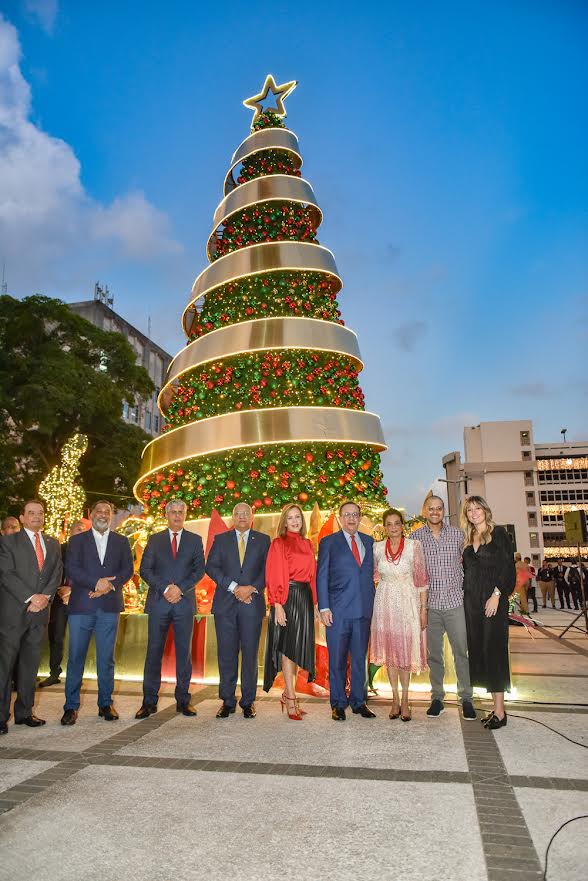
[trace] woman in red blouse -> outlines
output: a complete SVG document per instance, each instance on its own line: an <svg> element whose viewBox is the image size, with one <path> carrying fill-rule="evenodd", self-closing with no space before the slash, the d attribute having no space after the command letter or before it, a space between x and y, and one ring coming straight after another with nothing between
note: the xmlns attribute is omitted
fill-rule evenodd
<svg viewBox="0 0 588 881"><path fill-rule="evenodd" d="M285 685L285 690L282 696L282 710L286 705L289 719L301 720L305 712L300 709L295 690L298 667L308 671L308 680L313 681L315 672L314 606L316 602L316 562L311 543L305 536L306 528L303 513L298 505L290 504L283 509L277 531L277 536L271 544L266 563L266 585L268 601L271 607L267 633L263 690L269 691L281 666Z"/></svg>

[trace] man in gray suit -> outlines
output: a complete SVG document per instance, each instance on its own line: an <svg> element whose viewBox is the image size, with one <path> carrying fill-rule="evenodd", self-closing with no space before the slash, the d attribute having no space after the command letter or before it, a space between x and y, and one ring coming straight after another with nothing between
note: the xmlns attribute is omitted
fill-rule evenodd
<svg viewBox="0 0 588 881"><path fill-rule="evenodd" d="M20 532L2 537L0 544L0 735L8 733L7 723L10 713L11 679L14 663L18 655L17 684L17 696L14 706L14 724L24 724L30 727L44 726L45 722L33 714L35 688L43 638L47 627L49 604L61 583L62 569L60 546L56 539L41 532L44 522L44 506L37 499L24 503L20 520L23 528Z"/></svg>

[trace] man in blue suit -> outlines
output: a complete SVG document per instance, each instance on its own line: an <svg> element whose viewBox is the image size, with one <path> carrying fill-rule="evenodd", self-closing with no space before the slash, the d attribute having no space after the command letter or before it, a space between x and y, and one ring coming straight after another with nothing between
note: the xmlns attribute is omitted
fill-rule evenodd
<svg viewBox="0 0 588 881"><path fill-rule="evenodd" d="M208 556L206 571L216 585L212 608L215 619L220 680L219 695L223 703L216 715L220 718L226 718L235 711L239 652L241 652L241 707L245 718L254 718L256 714L254 703L257 689L258 667L258 651L262 622L266 612L265 597L265 566L270 544L269 536L252 529L253 512L249 504L239 503L233 510L234 529L216 536Z"/></svg>
<svg viewBox="0 0 588 881"><path fill-rule="evenodd" d="M123 587L133 575L133 559L128 539L110 530L113 508L109 501L101 500L95 503L91 511L92 529L70 538L66 562L66 573L71 589L68 610L69 640L68 661L66 677L64 713L61 720L61 725L73 725L77 720L85 662L91 637L95 635L98 682L98 698L99 716L108 721L119 719L118 714L111 702L114 685L114 652L120 612L124 610Z"/></svg>
<svg viewBox="0 0 588 881"><path fill-rule="evenodd" d="M361 512L357 504L349 502L342 505L339 511L341 530L322 539L319 546L317 569L317 591L320 616L325 627L329 657L329 684L333 721L345 721L345 708L350 704L353 713L372 719L375 715L367 706L367 654L375 590L373 578L373 537L358 531ZM351 663L351 687L348 701L345 687L348 656Z"/></svg>
<svg viewBox="0 0 588 881"><path fill-rule="evenodd" d="M194 616L197 612L195 587L204 574L204 551L201 537L184 529L187 507L184 501L177 499L167 503L166 510L168 528L150 537L142 557L140 575L149 587L145 608L148 618L148 642L143 685L143 703L135 718L143 719L156 712L161 679L161 667L165 645L170 626L173 626L176 659L176 711L195 718L197 710L190 702L190 685L192 670L192 640Z"/></svg>

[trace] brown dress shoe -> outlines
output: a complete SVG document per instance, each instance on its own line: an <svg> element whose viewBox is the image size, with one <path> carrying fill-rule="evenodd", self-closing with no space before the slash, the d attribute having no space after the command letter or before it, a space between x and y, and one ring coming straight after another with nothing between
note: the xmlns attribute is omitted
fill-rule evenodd
<svg viewBox="0 0 588 881"><path fill-rule="evenodd" d="M33 714L29 716L18 720L15 719L15 725L26 725L29 727L39 727L45 725L46 721L41 719L37 717Z"/></svg>
<svg viewBox="0 0 588 881"><path fill-rule="evenodd" d="M100 706L98 715L108 721L118 720L119 716L116 710L113 705L101 707Z"/></svg>
<svg viewBox="0 0 588 881"><path fill-rule="evenodd" d="M181 713L186 716L193 717L197 716L197 709L192 705L188 703L183 705L179 704L176 705L176 712Z"/></svg>
<svg viewBox="0 0 588 881"><path fill-rule="evenodd" d="M135 719L144 719L157 712L157 705L143 704L140 708L135 715Z"/></svg>
<svg viewBox="0 0 588 881"><path fill-rule="evenodd" d="M78 716L78 711L74 709L66 709L61 719L61 725L66 726L70 726L75 724L77 720Z"/></svg>

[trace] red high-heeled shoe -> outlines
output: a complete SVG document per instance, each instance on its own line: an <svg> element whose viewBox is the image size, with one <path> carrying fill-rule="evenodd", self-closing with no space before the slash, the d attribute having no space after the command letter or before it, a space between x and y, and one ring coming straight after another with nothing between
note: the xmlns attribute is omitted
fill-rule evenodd
<svg viewBox="0 0 588 881"><path fill-rule="evenodd" d="M285 706L287 711L288 719L300 721L304 717L300 714L296 698L294 698L287 696L284 691L280 699L282 712L283 713ZM291 712L289 707L287 705L288 700L294 704L294 712Z"/></svg>

